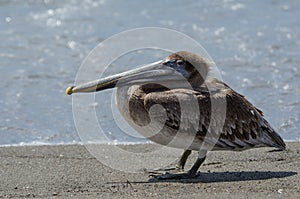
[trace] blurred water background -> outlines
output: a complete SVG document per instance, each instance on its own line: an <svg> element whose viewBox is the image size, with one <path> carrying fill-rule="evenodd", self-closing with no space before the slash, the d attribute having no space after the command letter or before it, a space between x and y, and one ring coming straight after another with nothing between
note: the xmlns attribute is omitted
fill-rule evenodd
<svg viewBox="0 0 300 199"><path fill-rule="evenodd" d="M254 1L216 0L207 0L198 2L193 0L179 1L144 1L136 0L128 1L106 0L97 1L89 0L59 0L30 0L26 1L12 0L1 0L0 5L0 88L1 92L0 97L1 116L0 125L0 145L57 144L77 143L81 141L76 131L72 114L72 98L65 95L65 88L73 83L78 69L82 61L98 43L115 34L129 29L150 26L170 28L183 32L201 43L214 60L222 72L223 80L236 90L244 95L254 104L265 112L265 116L285 140L300 140L300 26L300 2L296 0L281 1L277 0ZM130 143L135 142L145 142L145 139L131 137L121 132L115 124L111 115L110 106L111 98L99 102L96 98L94 106L99 113L104 130L112 142ZM152 57L138 52L125 58L122 62L132 66L161 59L158 52ZM117 65L111 72L120 71ZM110 95L108 90L102 95Z"/></svg>

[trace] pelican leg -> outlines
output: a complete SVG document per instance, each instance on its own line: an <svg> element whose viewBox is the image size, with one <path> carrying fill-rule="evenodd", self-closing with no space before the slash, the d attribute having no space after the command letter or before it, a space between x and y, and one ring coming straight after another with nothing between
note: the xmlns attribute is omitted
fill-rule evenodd
<svg viewBox="0 0 300 199"><path fill-rule="evenodd" d="M183 171L184 169L184 167L186 163L187 159L191 153L193 151L189 150L185 150L177 164L176 169L179 170Z"/></svg>
<svg viewBox="0 0 300 199"><path fill-rule="evenodd" d="M145 169L143 170L147 173L154 174L165 174L169 171L175 171L180 172L184 170L184 167L188 158L192 151L190 150L185 150L182 155L177 164L176 167L159 168L153 169Z"/></svg>
<svg viewBox="0 0 300 199"><path fill-rule="evenodd" d="M203 150L199 152L198 157L196 161L192 167L188 172L189 175L196 176L197 172L199 168L202 164L205 161L207 152L206 150Z"/></svg>
<svg viewBox="0 0 300 199"><path fill-rule="evenodd" d="M153 175L151 176L155 178L153 179L162 180L179 179L187 179L194 178L197 176L197 172L202 163L204 162L206 157L207 151L205 150L201 150L198 155L198 157L196 161L189 171L186 173L181 173L177 174L172 173L168 173L161 175Z"/></svg>

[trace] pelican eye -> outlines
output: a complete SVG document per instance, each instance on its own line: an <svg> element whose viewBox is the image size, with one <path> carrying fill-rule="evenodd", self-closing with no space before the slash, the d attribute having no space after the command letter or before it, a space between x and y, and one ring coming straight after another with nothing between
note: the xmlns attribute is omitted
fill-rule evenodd
<svg viewBox="0 0 300 199"><path fill-rule="evenodd" d="M177 60L176 62L178 66L182 66L184 63L184 61L182 60Z"/></svg>
<svg viewBox="0 0 300 199"><path fill-rule="evenodd" d="M184 61L182 60L169 60L163 63L163 64L173 68L175 69L176 68L179 66L183 66L184 65Z"/></svg>

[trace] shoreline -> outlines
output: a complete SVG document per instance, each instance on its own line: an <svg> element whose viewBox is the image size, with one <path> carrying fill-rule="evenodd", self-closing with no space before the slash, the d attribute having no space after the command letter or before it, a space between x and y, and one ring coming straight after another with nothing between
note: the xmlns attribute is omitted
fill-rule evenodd
<svg viewBox="0 0 300 199"><path fill-rule="evenodd" d="M300 194L300 142L287 142L287 151L271 152L273 148L260 148L248 150L241 152L220 151L210 152L205 162L200 168L201 173L197 178L188 180L180 180L158 181L151 179L147 173L130 173L110 168L91 155L84 145L54 145L32 146L8 146L0 147L0 175L0 198L4 197L15 198L52 197L67 198L71 197L88 198L140 198L144 197L161 198L240 198L246 196L250 198L298 198ZM154 150L161 147L155 144L145 143L147 144L121 145L116 146L128 151L137 151L141 154ZM129 169L133 164L138 168L142 163L128 161L117 154L113 154L106 159L115 160ZM162 162L167 158L179 159L178 154L171 155L157 154L153 158L158 162ZM195 160L197 153L193 152L186 167L187 170ZM149 159L140 158L143 164L149 165L150 169L155 163ZM116 145L100 144L98 148L110 150Z"/></svg>
<svg viewBox="0 0 300 199"><path fill-rule="evenodd" d="M5 147L22 147L29 146L27 147L36 146L58 146L64 146L77 145L81 146L94 144L103 145L131 145L156 144L150 140L146 142L106 142L108 143L100 142L102 143L94 142L85 143L79 142L70 142L56 143L38 142L21 143L15 144L8 144L0 145L0 148ZM300 139L296 140L282 140L286 143L300 143Z"/></svg>

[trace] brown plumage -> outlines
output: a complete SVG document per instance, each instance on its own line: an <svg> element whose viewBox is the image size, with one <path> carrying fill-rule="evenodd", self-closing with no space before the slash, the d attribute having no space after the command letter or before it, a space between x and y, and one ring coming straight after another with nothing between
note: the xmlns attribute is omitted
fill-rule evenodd
<svg viewBox="0 0 300 199"><path fill-rule="evenodd" d="M213 150L243 150L251 148L267 146L274 147L281 149L285 149L285 144L281 138L263 117L263 112L255 107L241 95L236 92L224 84L224 88L222 90L218 90L218 95L222 92L226 102L227 110L223 130ZM165 108L168 118L165 123L165 128L169 128L173 130L175 135L179 129L180 123L180 104L175 94L182 93L194 95L198 101L200 114L202 118L199 119L199 129L196 138L202 141L207 134L207 130L210 122L210 111L211 107L210 102L212 97L214 100L214 96L209 93L205 85L199 87L194 90L182 89L174 89L170 90L166 88L161 87L155 91L151 90L148 88L158 87L158 85L148 84L142 86L132 94L129 100L129 110L131 118L137 125L143 126L150 123L149 109L156 104L160 104ZM206 84L217 84L216 79L210 79ZM157 119L161 117L160 115L156 115ZM222 82L218 82L218 84L222 84Z"/></svg>

